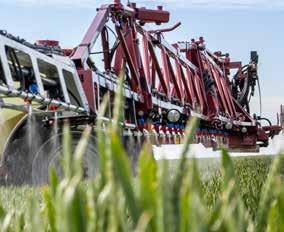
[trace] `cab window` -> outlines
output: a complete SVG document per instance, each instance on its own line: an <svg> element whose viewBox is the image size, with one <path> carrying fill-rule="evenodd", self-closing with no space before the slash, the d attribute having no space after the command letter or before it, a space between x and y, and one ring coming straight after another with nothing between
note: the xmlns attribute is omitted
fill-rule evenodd
<svg viewBox="0 0 284 232"><path fill-rule="evenodd" d="M80 94L74 78L75 78L73 74L71 72L64 70L63 69L63 74L67 89L70 100L72 105L81 106L82 106L82 102Z"/></svg>
<svg viewBox="0 0 284 232"><path fill-rule="evenodd" d="M60 82L59 74L56 66L45 61L40 59L37 60L41 79L42 79L43 86L45 94L45 96L51 99L61 100L64 101L64 96Z"/></svg>
<svg viewBox="0 0 284 232"><path fill-rule="evenodd" d="M37 88L35 76L33 67L32 62L30 56L26 53L17 49L13 48L9 46L5 46L5 49L9 66L14 84L14 88L24 91L28 91L33 93L37 93Z"/></svg>

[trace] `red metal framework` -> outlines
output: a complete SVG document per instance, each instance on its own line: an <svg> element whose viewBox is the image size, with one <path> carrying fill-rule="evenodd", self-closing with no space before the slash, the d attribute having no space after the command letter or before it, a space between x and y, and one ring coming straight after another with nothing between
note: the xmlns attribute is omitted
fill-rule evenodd
<svg viewBox="0 0 284 232"><path fill-rule="evenodd" d="M242 66L242 62L232 62L228 54L217 52L213 53L206 49L204 38L172 44L168 44L164 38L164 34L177 28L181 22L169 28L154 30L146 30L144 25L150 23L161 24L169 22L170 14L161 7L154 10L139 8L133 3L124 6L117 0L113 4L100 6L94 20L81 43L76 49L71 57L76 65L88 98L91 110L95 113L99 104L99 99L94 100L94 94L100 87L99 83L91 81L93 75L98 74L99 70L96 54L102 53L103 68L101 72L104 78L110 75L118 76L122 67L125 67L127 75L125 82L132 92L137 94L137 99L131 112L136 120L137 127L146 129L154 128L155 133L170 132L175 135L182 135L185 121L191 116L198 116L201 120L200 128L196 134L196 142L202 142L210 147L218 137L231 149L244 150L257 150L258 145L267 145L268 137L279 133L280 127L268 127L262 128L256 118L250 117L249 104L249 98L254 92L254 87L258 79L257 70L258 55L252 51L252 61L246 66ZM173 109L180 110L183 119L173 124L165 119L166 112ZM100 39L101 52L92 53L93 48ZM111 41L109 35L110 31L116 35L115 41ZM237 69L235 76L231 77L232 69ZM89 60L93 56L93 63ZM130 117L125 120L131 122Z"/></svg>
<svg viewBox="0 0 284 232"><path fill-rule="evenodd" d="M126 67L127 78L126 82L132 93L137 93L138 99L135 103L135 110L131 113L136 113L138 123L137 127L149 129L155 125L156 132L165 131L171 131L177 134L182 134L185 120L192 115L199 117L201 121L200 131L196 134L212 143L212 137L222 134L229 148L252 149L256 148L257 141L268 141L268 135L255 119L250 116L247 99L249 91L254 91L255 79L257 79L257 60L252 60L247 69L243 71L241 62L231 62L228 54L224 55L220 52L212 53L206 49L204 38L170 45L164 40L164 33L173 30L181 24L179 23L171 28L156 30L146 30L143 26L147 23L163 24L169 21L169 14L160 7L156 10L150 10L143 8L138 8L133 3L126 6L117 1L113 4L101 6L92 24L86 34L82 42L75 51L72 58L80 74L88 99L94 99L94 90L100 88L98 83L90 81L92 75L90 69L94 74L98 69L95 58L93 66L90 66L89 58L92 54L92 49L100 37L103 59L103 69L105 77L111 74L118 76L122 67ZM165 122L163 112L170 111L173 106L181 111L184 120L173 126L170 122ZM109 31L113 30L108 25L109 21L113 23L113 29L116 35L116 40L112 43L109 38ZM90 109L95 113L98 106L93 100L89 100ZM157 113L156 118L160 118L160 122L154 122L149 115ZM237 73L234 77L230 78L230 69L237 69ZM270 127L264 129L270 132ZM245 95L239 100L240 95Z"/></svg>
<svg viewBox="0 0 284 232"><path fill-rule="evenodd" d="M181 25L180 21L171 27L149 30L146 24L154 24L159 25L169 22L170 14L160 6L154 10L143 8L138 8L135 3L130 3L126 6L117 0L113 4L103 5L97 9L97 14L79 46L72 50L68 49L61 49L57 41L51 41L39 40L35 45L23 43L16 38L5 33L0 37L1 41L22 50L22 60L31 55L33 62L25 62L23 66L16 60L11 59L9 64L3 49L0 55L3 60L5 75L0 78L5 85L0 85L0 91L6 95L20 96L32 101L44 103L42 108L69 110L83 117L76 121L87 123L97 115L103 96L108 94L112 101L117 88L119 75L123 69L124 77L125 111L123 123L126 134L131 134L137 136L151 136L155 144L172 143L181 143L184 133L184 129L189 118L193 116L200 118L200 125L194 137L196 143L202 143L206 146L215 148L226 147L231 150L244 151L257 151L260 146L267 146L269 138L280 132L281 126L261 126L261 121L266 119L250 115L249 103L259 79L257 70L258 56L256 52L251 52L251 60L248 65L243 66L241 62L231 61L230 56L221 52L210 52L206 47L204 38L170 44L165 39L166 33L174 30ZM113 103L110 102L105 118L109 121L112 116ZM13 83L13 78L21 80L19 88L11 90ZM28 70L34 70L35 75L28 78L16 74L25 73L29 74ZM53 74L52 64L60 73L57 77L50 78ZM39 65L41 69L51 71L44 76L38 70ZM41 57L46 62L37 64L37 57ZM14 66L15 72L9 72L9 66L12 71ZM11 53L16 49L10 47Z"/></svg>

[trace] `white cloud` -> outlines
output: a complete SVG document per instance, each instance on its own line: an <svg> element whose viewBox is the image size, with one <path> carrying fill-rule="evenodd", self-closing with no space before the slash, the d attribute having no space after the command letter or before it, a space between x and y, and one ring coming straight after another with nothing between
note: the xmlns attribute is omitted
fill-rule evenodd
<svg viewBox="0 0 284 232"><path fill-rule="evenodd" d="M275 0L271 1L267 0L155 0L157 1L149 0L133 0L141 5L163 5L172 7L177 8L192 8L196 7L201 8L231 8L266 9L270 8L273 9L284 9L284 4L283 0ZM70 7L91 8L95 8L102 4L110 3L114 1L110 0L50 0L17 0L13 1L7 0L0 0L0 2L11 4L17 4L29 6L35 5L42 6L51 5L49 6L64 7ZM122 0L123 3L127 2L126 0Z"/></svg>

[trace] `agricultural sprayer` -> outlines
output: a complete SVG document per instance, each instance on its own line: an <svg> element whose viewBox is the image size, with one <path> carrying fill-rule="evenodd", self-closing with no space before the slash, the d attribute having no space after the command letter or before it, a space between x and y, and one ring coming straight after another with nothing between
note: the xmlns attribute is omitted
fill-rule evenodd
<svg viewBox="0 0 284 232"><path fill-rule="evenodd" d="M240 151L253 152L258 151L260 147L268 145L269 138L280 132L281 126L261 126L262 117L251 116L249 104L259 80L258 73L258 56L256 52L251 52L251 59L248 65L231 61L230 56L221 52L209 52L203 38L169 44L165 39L167 32L175 30L181 23L168 28L160 28L169 21L170 14L161 7L154 9L138 8L134 2L124 6L117 0L113 4L103 5L97 9L97 13L81 43L75 49L61 49L57 41L47 40L40 40L33 44L27 42L4 31L0 31L0 111L1 143L0 152L2 156L0 174L8 183L19 184L45 181L49 163L57 163L58 156L62 151L61 139L63 122L69 120L74 146L79 139L83 128L87 125L95 126L96 121L102 100L105 95L109 95L109 103L103 120L107 123L111 120L113 113L113 100L118 87L118 78L124 78L123 89L125 99L123 121L121 122L123 141L132 140L132 145L126 145L129 155L136 155L139 149L137 142L148 136L155 145L182 143L186 123L190 117L197 117L200 122L193 139L194 143L201 143L205 146L217 149L224 147L232 151ZM91 176L95 174L97 155L94 136L93 134L86 152L86 175ZM147 30L145 24L160 25L156 30Z"/></svg>

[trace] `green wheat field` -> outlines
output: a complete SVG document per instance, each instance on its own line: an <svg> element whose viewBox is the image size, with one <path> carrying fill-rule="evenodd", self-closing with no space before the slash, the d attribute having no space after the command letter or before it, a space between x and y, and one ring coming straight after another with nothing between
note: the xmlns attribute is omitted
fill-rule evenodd
<svg viewBox="0 0 284 232"><path fill-rule="evenodd" d="M281 180L284 170L279 169L279 158L273 159L267 156L229 159L228 156L223 156L223 167L217 168L208 164L215 160L207 159L197 161L200 167L200 180L196 169L193 174L188 168L195 165L194 160L187 160L186 173L180 177L185 184L176 189L174 179L178 173L179 161L154 161L148 154L140 159L138 177L125 176L126 180L108 179L104 184L100 175L97 181L88 181L80 183L75 173L58 184L55 176L51 177L52 185L40 187L0 187L0 200L1 204L0 219L2 231L138 231L282 231L284 211L283 198L284 194ZM131 206L127 199L128 191L132 192L134 198ZM128 179L130 185L125 190L122 184ZM224 166L227 158L230 166ZM135 206L133 216L130 209ZM137 222L133 221L137 211ZM232 168L235 174L230 173ZM206 178L202 177L205 172Z"/></svg>

